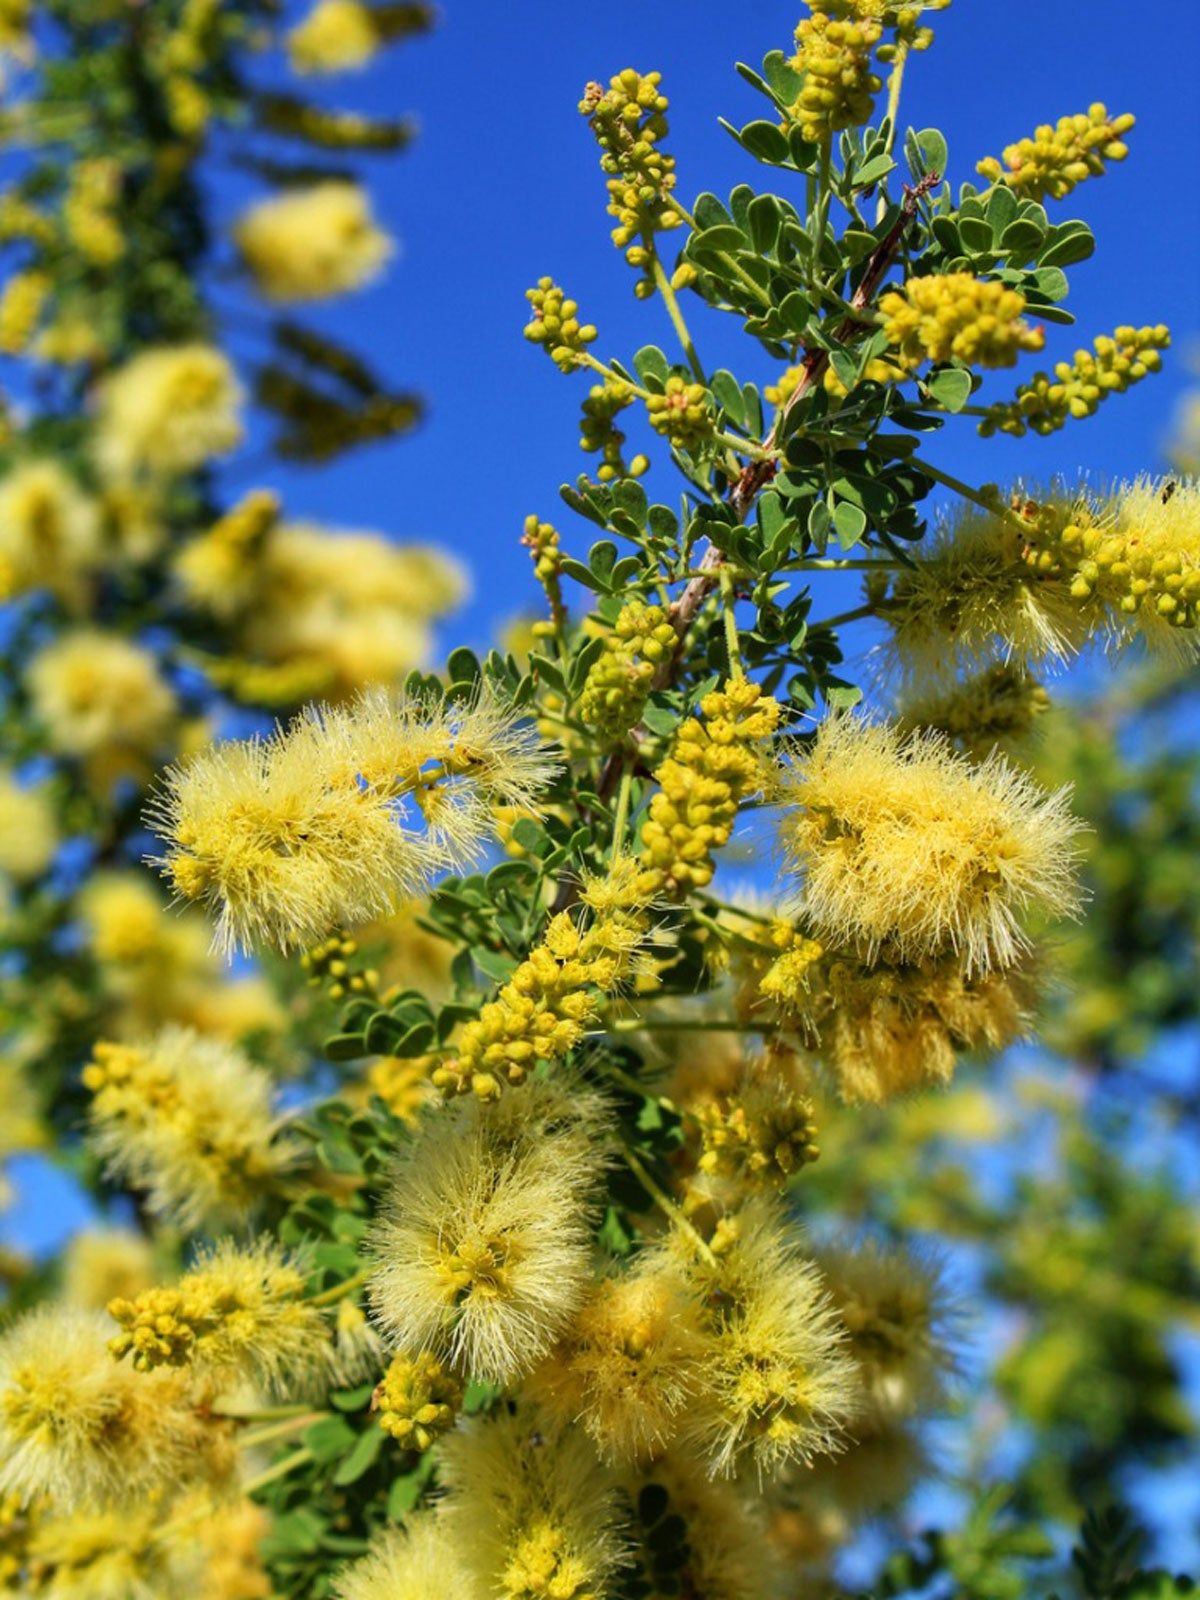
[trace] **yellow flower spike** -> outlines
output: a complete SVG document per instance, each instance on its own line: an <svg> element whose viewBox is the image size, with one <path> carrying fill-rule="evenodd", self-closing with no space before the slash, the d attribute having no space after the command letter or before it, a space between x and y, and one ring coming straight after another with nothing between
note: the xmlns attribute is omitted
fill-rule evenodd
<svg viewBox="0 0 1200 1600"><path fill-rule="evenodd" d="M228 453L242 440L241 410L243 395L230 362L218 349L199 343L145 349L105 379L99 387L96 444L96 456L101 469L117 478L143 474L168 476L192 470L211 459Z"/></svg>
<svg viewBox="0 0 1200 1600"><path fill-rule="evenodd" d="M590 669L579 700L579 715L584 722L597 730L608 744L618 744L640 720L656 674L663 662L670 660L679 640L662 607L635 602L623 608L605 642L605 653Z"/></svg>
<svg viewBox="0 0 1200 1600"><path fill-rule="evenodd" d="M1096 102L1086 112L1061 117L1055 125L1040 125L1033 135L1005 147L1002 161L990 156L980 161L975 169L991 182L1005 185L1021 197L1037 201L1062 198L1088 177L1103 175L1107 162L1124 160L1128 152L1123 136L1136 124L1133 114L1110 115L1103 103Z"/></svg>
<svg viewBox="0 0 1200 1600"><path fill-rule="evenodd" d="M381 38L370 8L359 0L318 0L305 18L288 32L286 42L289 65L299 75L326 75L362 68L369 64L380 48Z"/></svg>
<svg viewBox="0 0 1200 1600"><path fill-rule="evenodd" d="M611 79L608 88L594 82L587 85L578 109L588 119L601 150L601 169L607 176L608 212L618 223L612 231L613 242L640 273L634 292L642 299L654 294L654 234L677 227L682 219L667 202L676 185L675 160L661 149L660 143L669 133L665 114L670 103L660 90L661 73L640 74L634 69L626 69Z"/></svg>
<svg viewBox="0 0 1200 1600"><path fill-rule="evenodd" d="M739 804L762 787L765 769L758 745L773 736L782 708L755 684L745 679L727 682L722 690L706 695L699 708L702 716L690 718L679 727L670 754L654 774L658 787L641 834L643 880L648 890L678 897L711 881L715 868L713 853L729 841Z"/></svg>
<svg viewBox="0 0 1200 1600"><path fill-rule="evenodd" d="M1041 372L1019 387L1013 401L994 404L979 425L980 434L987 437L998 431L1018 438L1031 431L1044 436L1063 428L1071 418L1078 420L1093 414L1112 393L1124 391L1150 374L1162 370L1161 352L1170 346L1170 331L1165 325L1138 327L1119 326L1112 336L1097 336L1091 350L1078 349L1072 361L1056 363L1053 375Z"/></svg>

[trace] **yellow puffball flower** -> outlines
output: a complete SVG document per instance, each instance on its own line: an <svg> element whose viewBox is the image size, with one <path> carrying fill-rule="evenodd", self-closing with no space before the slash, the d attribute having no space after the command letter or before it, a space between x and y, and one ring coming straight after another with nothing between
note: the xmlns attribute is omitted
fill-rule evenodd
<svg viewBox="0 0 1200 1600"><path fill-rule="evenodd" d="M289 31L286 42L289 65L300 75L320 75L360 68L368 64L378 51L381 41L369 7L357 0L318 0L306 18Z"/></svg>
<svg viewBox="0 0 1200 1600"><path fill-rule="evenodd" d="M1029 946L1022 920L1032 912L1051 917L1073 914L1080 904L1076 873L1080 825L1068 810L1069 789L1048 794L996 753L975 767L936 733L903 734L894 726L868 723L852 716L827 717L811 745L797 751L780 775L781 835L788 862L801 881L804 913L819 937L860 946L870 959L881 952L890 960L921 961L952 953L962 957L967 974L1011 966Z"/></svg>
<svg viewBox="0 0 1200 1600"><path fill-rule="evenodd" d="M65 1249L62 1265L62 1295L67 1304L89 1310L104 1310L112 1299L130 1297L151 1286L155 1278L155 1249L142 1234L123 1228L91 1228L74 1235Z"/></svg>
<svg viewBox="0 0 1200 1600"><path fill-rule="evenodd" d="M96 431L96 458L102 470L117 479L141 473L166 476L187 472L214 458L231 452L242 439L241 411L243 396L231 363L222 352L204 343L151 348L137 355L103 381L99 389Z"/></svg>
<svg viewBox="0 0 1200 1600"><path fill-rule="evenodd" d="M109 1350L118 1361L128 1356L134 1369L148 1373L164 1366L193 1367L229 1382L242 1377L280 1396L300 1392L323 1370L327 1370L333 1353L331 1331L320 1310L305 1299L305 1273L268 1237L244 1245L227 1238L199 1256L194 1266L173 1286L151 1286L130 1297L115 1297L106 1309L122 1330L109 1340Z"/></svg>
<svg viewBox="0 0 1200 1600"><path fill-rule="evenodd" d="M502 1408L486 1419L476 1418L450 1435L442 1448L442 1473L452 1495L449 1517L466 1568L478 1594L513 1600L592 1600L613 1592L609 1586L623 1561L615 1483L598 1461L588 1440L577 1429L558 1427L533 1408L506 1414Z"/></svg>
<svg viewBox="0 0 1200 1600"><path fill-rule="evenodd" d="M433 872L472 861L493 829L492 803L530 806L555 769L531 726L487 691L468 703L428 701L373 689L343 707L312 708L270 738L215 745L169 771L149 818L170 846L161 866L182 898L205 902L217 915L216 941L225 949L267 941L286 947L313 945L333 928L355 926L393 911L426 884Z"/></svg>
<svg viewBox="0 0 1200 1600"><path fill-rule="evenodd" d="M60 842L54 809L43 790L19 784L8 769L0 767L0 872L19 882L35 879L50 865Z"/></svg>
<svg viewBox="0 0 1200 1600"><path fill-rule="evenodd" d="M393 242L374 222L367 193L358 184L332 179L307 188L288 191L254 205L239 220L233 233L237 247L260 292L270 301L285 304L327 299L362 287L374 280L394 251Z"/></svg>
<svg viewBox="0 0 1200 1600"><path fill-rule="evenodd" d="M26 673L35 717L45 728L50 747L62 755L105 758L135 764L159 750L166 740L178 710L174 692L161 676L153 654L118 635L80 627L66 632L34 657Z"/></svg>
<svg viewBox="0 0 1200 1600"><path fill-rule="evenodd" d="M484 1107L472 1098L440 1113L395 1162L382 1214L370 1241L376 1265L369 1290L376 1321L398 1348L409 1352L430 1350L462 1375L503 1383L527 1373L547 1354L583 1300L590 1273L590 1209L605 1156L588 1132L594 1102L581 1092L569 1093L555 1085L536 1083L511 1091L496 1108Z"/></svg>
<svg viewBox="0 0 1200 1600"><path fill-rule="evenodd" d="M405 1518L404 1526L391 1526L374 1537L365 1556L341 1569L333 1581L336 1600L427 1600L436 1595L445 1600L477 1600L479 1592L462 1565L457 1524L439 1511L423 1510Z"/></svg>
<svg viewBox="0 0 1200 1600"><path fill-rule="evenodd" d="M105 1347L109 1327L103 1314L47 1305L23 1316L0 1340L0 1493L14 1492L26 1501L47 1494L60 1510L107 1503L138 1501L165 1483L188 1484L211 1474L215 1461L203 1438L207 1424L191 1400L184 1375L168 1371L145 1375L113 1362Z"/></svg>
<svg viewBox="0 0 1200 1600"><path fill-rule="evenodd" d="M211 1221L245 1219L261 1196L271 1191L293 1160L294 1146L279 1134L271 1106L271 1080L233 1045L171 1025L138 1046L98 1041L82 1078L91 1095L88 1113L92 1146L113 1175L146 1192L148 1210L192 1229Z"/></svg>
<svg viewBox="0 0 1200 1600"><path fill-rule="evenodd" d="M0 564L5 572L6 598L40 588L48 589L69 603L79 600L83 579L100 565L103 555L99 514L96 505L55 460L32 460L15 466L0 482Z"/></svg>

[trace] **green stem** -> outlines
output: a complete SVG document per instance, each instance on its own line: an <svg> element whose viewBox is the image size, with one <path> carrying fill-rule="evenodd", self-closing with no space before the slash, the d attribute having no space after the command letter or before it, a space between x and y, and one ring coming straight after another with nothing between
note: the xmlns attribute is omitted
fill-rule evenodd
<svg viewBox="0 0 1200 1600"><path fill-rule="evenodd" d="M652 265L654 280L673 324L677 336L697 381L707 386L707 379L682 312L677 296L656 251L652 256Z"/></svg>
<svg viewBox="0 0 1200 1600"><path fill-rule="evenodd" d="M331 1415L328 1410L307 1411L298 1416L257 1429L251 1429L240 1435L237 1441L239 1448L255 1448L278 1438L283 1438Z"/></svg>
<svg viewBox="0 0 1200 1600"><path fill-rule="evenodd" d="M819 277L825 232L827 225L832 192L831 138L827 136L821 143L818 176L818 190L816 215L813 227L813 267L811 283L813 287L820 281Z"/></svg>
<svg viewBox="0 0 1200 1600"><path fill-rule="evenodd" d="M627 765L622 771L618 791L614 816L610 859L615 859L623 850L628 819L632 781L632 771Z"/></svg>
<svg viewBox="0 0 1200 1600"><path fill-rule="evenodd" d="M678 1205L655 1180L639 1156L626 1144L621 1147L627 1163L639 1182L673 1225L688 1237L703 1260L711 1267L716 1266L716 1259L710 1247Z"/></svg>
<svg viewBox="0 0 1200 1600"><path fill-rule="evenodd" d="M714 431L713 437L718 442L725 445L740 455L758 461L775 461L778 457L778 452L769 450L751 441L723 431Z"/></svg>
<svg viewBox="0 0 1200 1600"><path fill-rule="evenodd" d="M720 573L720 584L722 599L724 630L728 668L731 678L737 680L744 678L745 674L741 656L736 616L736 600L734 579L728 566L722 566Z"/></svg>
<svg viewBox="0 0 1200 1600"><path fill-rule="evenodd" d="M877 614L876 606L872 603L865 603L861 606L809 624L810 632L816 628L830 629Z"/></svg>
<svg viewBox="0 0 1200 1600"><path fill-rule="evenodd" d="M372 1268L363 1268L346 1280L309 1299L308 1304L318 1307L332 1305L351 1294L364 1285L372 1275Z"/></svg>
<svg viewBox="0 0 1200 1600"><path fill-rule="evenodd" d="M936 481L985 511L1009 523L1028 536L1029 529L1025 523L1001 501L998 490L989 494L983 489L976 489L950 474L934 466L925 458L914 458L920 470Z"/></svg>
<svg viewBox="0 0 1200 1600"><path fill-rule="evenodd" d="M301 1403L281 1406L240 1410L228 1405L215 1410L211 1413L217 1417L248 1422L268 1422L310 1413L310 1408L307 1404Z"/></svg>
<svg viewBox="0 0 1200 1600"><path fill-rule="evenodd" d="M313 1459L312 1452L306 1447L293 1452L261 1473L243 1483L241 1487L243 1495L250 1496L290 1473L298 1467Z"/></svg>
<svg viewBox="0 0 1200 1600"><path fill-rule="evenodd" d="M732 277L736 278L764 307L769 309L771 305L770 295L751 277L747 274L737 261L724 251L713 252ZM698 231L694 216L670 195L664 197L666 202L694 231Z"/></svg>
<svg viewBox="0 0 1200 1600"><path fill-rule="evenodd" d="M660 1019L638 1018L621 1018L608 1021L603 1029L590 1036L602 1037L604 1033L665 1032L711 1032L763 1034L781 1032L781 1025L759 1021L747 1022L732 1018L718 1019L692 1019L676 1018Z"/></svg>
<svg viewBox="0 0 1200 1600"><path fill-rule="evenodd" d="M655 1094L631 1074L609 1061L601 1059L598 1063L599 1070L613 1082L644 1099L652 1101L663 1109L675 1115L687 1116L691 1114L675 1104L669 1097Z"/></svg>
<svg viewBox="0 0 1200 1600"><path fill-rule="evenodd" d="M890 124L886 145L887 153L890 154L894 146L897 129L898 110L905 68L909 51L907 43L902 43L897 46L897 51L888 80L887 114ZM885 197L881 194L877 220L881 219L886 209Z"/></svg>

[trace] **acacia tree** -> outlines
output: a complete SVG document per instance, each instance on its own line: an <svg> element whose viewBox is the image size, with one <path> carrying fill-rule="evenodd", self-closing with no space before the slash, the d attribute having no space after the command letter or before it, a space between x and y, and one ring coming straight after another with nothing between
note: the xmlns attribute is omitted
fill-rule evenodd
<svg viewBox="0 0 1200 1600"><path fill-rule="evenodd" d="M965 1085L960 1066L1035 1033L1054 974L1054 930L1084 908L1081 829L1068 788L1031 770L1031 740L1049 705L1045 670L1097 646L1181 662L1192 654L1199 594L1195 485L1178 481L1036 491L964 484L938 458L944 426L1013 436L1066 429L1157 366L1167 330L1124 326L1003 398L980 394L985 374L1041 352L1092 235L1046 208L1124 154L1130 119L1097 106L977 164L978 181L952 183L945 139L899 120L904 67L933 41L924 8L874 0L810 0L793 46L742 74L763 97L763 117L732 133L781 188L680 201L659 74L627 70L582 96L637 296L662 305L679 349L600 359L598 332L551 277L531 289L528 334L566 375L584 375L582 444L600 463L562 496L601 536L584 551L535 513L522 531L546 604L522 651L452 651L442 674L357 671L269 738L208 744L170 766L149 809L161 871L177 898L207 913L219 948L272 956L277 982L317 997L299 1021L315 1071L300 1109L279 1115L268 1075L234 1039L175 1012L74 1042L61 1081L86 1096L89 1150L111 1186L130 1190L171 1269L124 1248L124 1279L99 1312L93 1269L15 1320L0 1349L0 1468L16 1592L125 1597L204 1583L208 1594L534 1600L737 1599L837 1592L835 1557L864 1520L899 1506L930 1471L929 1428L954 1400L962 1340L945 1268L917 1234L1024 1232L997 1253L993 1289L1063 1315L1038 1237L1048 1194L989 1210L936 1141L1000 1139L983 1077ZM1072 1453L1066 1474L1025 1473L1014 1523L986 1498L958 1530L894 1561L879 1592L1031 1593L1046 1524L1111 1472L1144 1384L1105 1438L1063 1390L1039 1422ZM1116 1184L1080 1131L1067 1183L1094 1203L1056 1217L1061 1253L1100 1298L1114 1368L1127 1330L1160 1332L1193 1270L1174 1194ZM175 567L187 594L245 599L253 626L287 586L225 520L185 546ZM288 194L238 230L267 294L294 295L311 235ZM1163 1574L1141 1573L1123 1523L1093 1520L1077 1568L1089 1595L1186 1593ZM91 455L108 472L141 439L127 365L97 380ZM709 370L687 324L688 295L743 324L748 375ZM643 413L646 439L683 477L678 507L650 501L624 431ZM771 892L728 884L739 843L771 839L780 868ZM292 53L327 50L363 8L324 0ZM860 683L843 677L845 631L870 619L884 639ZM271 126L312 129L319 114L273 95L253 98ZM206 457L223 409L168 432ZM309 455L327 413L307 399L287 413ZM1138 1227L1167 1197L1173 1224L1138 1260ZM861 573L862 603L831 613L825 594ZM1139 1280L1143 1292L1122 1323L1112 1302ZM1142 999L1151 1027L1165 1019L1161 990ZM862 1237L823 1224L874 1223Z"/></svg>

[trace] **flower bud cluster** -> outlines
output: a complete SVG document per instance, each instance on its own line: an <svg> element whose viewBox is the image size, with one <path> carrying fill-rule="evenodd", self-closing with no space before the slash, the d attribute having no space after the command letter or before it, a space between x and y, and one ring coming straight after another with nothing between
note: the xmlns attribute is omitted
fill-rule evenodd
<svg viewBox="0 0 1200 1600"><path fill-rule="evenodd" d="M1068 585L1071 598L1079 602L1097 601L1130 617L1146 609L1173 628L1194 630L1200 620L1200 568L1190 558L1191 552L1182 548L1163 548L1161 541L1147 538L1147 530L1136 525L1116 525L1081 501L1065 510L1058 505L1024 507L1025 514L1032 518L1034 529L1023 553L1025 561L1039 577L1055 577Z"/></svg>
<svg viewBox="0 0 1200 1600"><path fill-rule="evenodd" d="M612 232L613 244L624 250L628 263L644 272L634 291L643 299L654 292L652 270L654 233L679 226L680 216L666 205L666 198L676 186L675 160L659 147L669 131L665 115L669 101L660 91L661 73L653 72L644 75L629 67L612 78L607 89L595 82L588 84L578 109L588 119L602 152L600 169L608 175L609 213L618 223Z"/></svg>
<svg viewBox="0 0 1200 1600"><path fill-rule="evenodd" d="M352 971L352 963L360 948L355 939L339 933L310 948L301 957L300 965L308 976L308 986L317 988L324 987L329 998L336 1001L359 996L373 996L378 993L379 975L375 969Z"/></svg>
<svg viewBox="0 0 1200 1600"><path fill-rule="evenodd" d="M866 123L872 115L875 97L883 83L872 67L872 53L883 37L881 21L861 14L866 8L860 5L828 5L809 0L812 15L800 21L795 32L797 49L791 63L805 77L800 95L789 111L805 138L815 143L826 142L838 131Z"/></svg>
<svg viewBox="0 0 1200 1600"><path fill-rule="evenodd" d="M700 705L701 717L692 716L679 727L670 755L654 773L660 791L654 796L642 834L643 881L649 889L678 895L710 883L716 867L712 855L730 839L739 804L761 786L763 773L760 745L774 735L782 708L756 684L740 678L705 696Z"/></svg>
<svg viewBox="0 0 1200 1600"><path fill-rule="evenodd" d="M671 658L678 641L675 631L661 606L632 603L621 610L612 632L605 641L605 652L589 671L581 696L578 713L583 721L598 732L608 744L618 744L639 721L660 663Z"/></svg>
<svg viewBox="0 0 1200 1600"><path fill-rule="evenodd" d="M1032 138L1023 139L1004 148L1002 162L992 156L979 161L975 170L993 183L1004 185L1023 197L1037 201L1062 198L1088 177L1103 175L1106 162L1123 160L1129 152L1122 136L1134 126L1135 117L1128 113L1110 117L1104 103L1092 103L1087 112L1064 116L1054 125L1039 125Z"/></svg>
<svg viewBox="0 0 1200 1600"><path fill-rule="evenodd" d="M615 424L615 417L633 401L633 392L629 385L614 377L592 387L582 407L580 445L585 452L601 455L601 463L596 472L597 481L608 482L618 478L640 476L648 469L649 463L645 455L639 454L627 465L622 452L627 437Z"/></svg>
<svg viewBox="0 0 1200 1600"><path fill-rule="evenodd" d="M51 292L51 281L45 274L37 271L24 271L13 275L0 293L0 354L17 355L28 347L37 329L44 308Z"/></svg>
<svg viewBox="0 0 1200 1600"><path fill-rule="evenodd" d="M1018 751L1031 735L1039 718L1050 709L1050 696L1020 660L1010 659L993 663L982 671L925 694L903 700L900 722L905 729L930 728L943 733L963 752L982 761L993 748Z"/></svg>
<svg viewBox="0 0 1200 1600"><path fill-rule="evenodd" d="M551 613L551 631L556 630L565 620L565 609L562 595L560 578L562 558L559 533L551 524L540 521L534 513L525 519L522 543L529 548L534 564L534 572L549 601ZM544 624L534 624L536 633Z"/></svg>
<svg viewBox="0 0 1200 1600"><path fill-rule="evenodd" d="M462 1404L464 1391L462 1382L431 1351L422 1351L412 1358L398 1353L392 1360L374 1395L380 1427L406 1448L422 1452L453 1427Z"/></svg>
<svg viewBox="0 0 1200 1600"><path fill-rule="evenodd" d="M650 934L648 907L654 895L631 860L618 860L606 878L590 882L580 898L592 919L583 927L569 911L553 916L542 939L493 1001L462 1029L457 1058L445 1061L431 1074L434 1085L450 1095L470 1091L483 1101L497 1099L505 1085L522 1084L539 1061L561 1059L576 1047L599 1012L599 996L612 994L638 973L640 953Z"/></svg>
<svg viewBox="0 0 1200 1600"><path fill-rule="evenodd" d="M899 289L889 290L878 303L885 332L903 364L913 371L926 360L937 362L956 360L973 366L998 367L1013 366L1020 351L1038 351L1044 346L1044 329L1030 326L1022 317L1026 303L1022 294L997 282L979 280L967 272L911 278Z"/></svg>
<svg viewBox="0 0 1200 1600"><path fill-rule="evenodd" d="M1111 393L1122 392L1162 366L1160 351L1170 346L1170 331L1165 325L1135 327L1124 325L1117 328L1112 336L1101 336L1093 341L1093 350L1077 349L1073 361L1056 363L1053 375L1037 372L1029 382L1020 386L1014 400L990 406L990 415L979 424L979 432L986 437L998 431L1022 438L1029 429L1043 436L1062 429L1069 418L1080 419L1092 415Z"/></svg>
<svg viewBox="0 0 1200 1600"><path fill-rule="evenodd" d="M731 1178L755 1184L782 1185L804 1165L818 1160L817 1130L811 1101L795 1092L781 1073L763 1070L729 1093L700 1103L695 1111L702 1139L699 1169L709 1176Z"/></svg>
<svg viewBox="0 0 1200 1600"><path fill-rule="evenodd" d="M577 318L578 307L576 301L565 298L564 291L549 277L542 277L535 287L525 291L533 310L531 321L524 329L525 337L532 342L543 346L562 372L574 371L586 347L597 338L597 329L592 325L581 325Z"/></svg>
<svg viewBox="0 0 1200 1600"><path fill-rule="evenodd" d="M69 242L90 262L101 267L111 266L123 256L125 248L124 234L113 212L121 186L121 169L115 161L108 159L92 159L76 163L71 170L69 188L63 204L63 222Z"/></svg>
<svg viewBox="0 0 1200 1600"><path fill-rule="evenodd" d="M646 407L651 426L659 433L668 438L673 447L690 452L712 435L714 424L708 390L701 384L688 382L678 374L667 378L664 393L648 396Z"/></svg>

